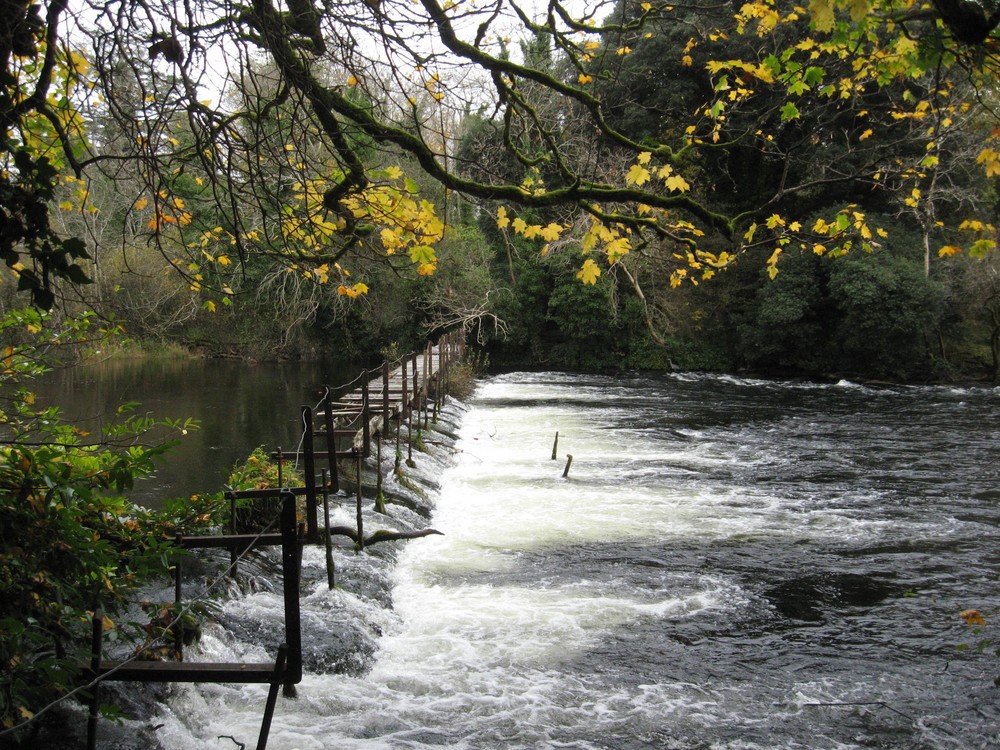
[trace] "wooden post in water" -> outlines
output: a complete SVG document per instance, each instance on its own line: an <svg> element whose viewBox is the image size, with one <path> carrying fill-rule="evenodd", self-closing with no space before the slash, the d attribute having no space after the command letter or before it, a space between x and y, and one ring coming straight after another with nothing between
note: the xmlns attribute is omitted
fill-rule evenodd
<svg viewBox="0 0 1000 750"><path fill-rule="evenodd" d="M333 558L332 543L332 538L330 532L329 503L329 495L327 469L322 470L323 498L324 519L325 531L325 558L327 571L328 585L328 589L331 590L335 588L335 567Z"/></svg>
<svg viewBox="0 0 1000 750"><path fill-rule="evenodd" d="M573 461L573 454L567 454L567 462L564 471L562 475L563 478L568 478L569 471Z"/></svg>
<svg viewBox="0 0 1000 750"><path fill-rule="evenodd" d="M303 427L303 444L306 506L307 539L311 543L318 543L319 539L317 519L317 506L315 460L313 422L313 415L311 407L304 405L301 409L301 423Z"/></svg>
<svg viewBox="0 0 1000 750"><path fill-rule="evenodd" d="M555 438L552 450L551 460L557 460L557 454L559 435L558 430L555 434Z"/></svg>

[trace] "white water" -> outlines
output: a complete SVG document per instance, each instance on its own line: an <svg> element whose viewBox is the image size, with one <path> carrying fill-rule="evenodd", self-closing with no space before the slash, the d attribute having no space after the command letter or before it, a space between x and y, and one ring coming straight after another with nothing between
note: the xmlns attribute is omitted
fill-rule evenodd
<svg viewBox="0 0 1000 750"><path fill-rule="evenodd" d="M839 737L836 718L824 717L833 726L810 736L809 704L897 694L869 671L854 678L816 668L783 667L727 680L728 665L707 665L703 674L690 674L687 651L669 635L696 629L698 641L715 622L735 622L760 599L742 577L704 565L669 566L659 557L616 560L614 549L694 548L748 538L758 545L875 544L899 532L901 521L856 510L881 498L878 486L815 487L813 493L777 491L769 482L731 482L716 477L730 470L765 478L788 460L787 446L745 441L721 429L679 428L672 434L631 429L588 404L606 398L606 389L556 378L553 384L533 378L499 378L482 385L462 425L457 462L445 472L433 526L446 534L409 543L396 568L395 613L382 616L385 633L373 671L363 678L306 674L296 700L279 699L268 745L273 750L324 750L328 748L503 748L708 747L866 747L858 732ZM231 738L255 746L266 687L178 686L157 735L169 750L235 747ZM373 616L367 603L323 587L310 594L309 611ZM204 659L268 659L266 652L209 633L201 647ZM906 519L906 537L940 537L962 522L950 515ZM630 634L661 630L663 646L649 658L657 664L643 672L643 654L625 653ZM262 620L274 619L281 606L277 596L258 594L228 605L260 610ZM805 729L771 743L760 738L787 719L803 724ZM633 665L630 679L621 679L617 654ZM749 639L754 659L764 645L755 631ZM320 565L319 552L307 549L305 565ZM575 456L568 480L561 477L568 452ZM559 459L550 459L555 432L559 432ZM623 416L633 407L624 402L611 410ZM729 647L703 651L709 661ZM573 550L590 550L583 566ZM645 567L641 579L632 574L637 564ZM303 627L323 627L316 617Z"/></svg>

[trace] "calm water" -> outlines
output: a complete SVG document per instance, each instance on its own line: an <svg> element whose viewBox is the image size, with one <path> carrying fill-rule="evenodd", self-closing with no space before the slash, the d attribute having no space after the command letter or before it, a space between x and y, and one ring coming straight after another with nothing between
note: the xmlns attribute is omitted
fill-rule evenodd
<svg viewBox="0 0 1000 750"><path fill-rule="evenodd" d="M102 425L111 424L121 403L138 402L137 414L148 414L158 419L197 419L201 427L186 434L154 476L138 482L133 497L138 501L155 507L161 499L221 490L235 463L243 460L255 447L294 449L300 438L299 414L302 406L316 406L324 385L338 386L351 380L361 371L357 366L339 363L250 364L227 360L175 359L117 360L50 373L38 385L41 402L59 404L69 418L79 420L82 429L98 434Z"/></svg>
<svg viewBox="0 0 1000 750"><path fill-rule="evenodd" d="M559 748L631 750L641 748L1000 748L999 659L992 653L958 652L955 645L973 641L958 612L974 606L990 617L993 636L1000 620L1000 390L987 388L903 387L777 383L716 376L595 377L554 374L513 374L482 381L462 422L459 457L444 475L434 525L446 534L409 544L396 570L395 611L379 625L386 632L372 670L363 678L309 673L296 700L279 700L269 747L275 750L343 748ZM262 687L177 688L160 734L171 750L231 746L230 735L253 745L259 725ZM252 655L254 646L211 635L203 646L208 659ZM319 613L356 605L323 587L307 594L305 606ZM239 607L267 609L281 606L267 593L248 597ZM550 460L554 432L560 432L560 459ZM575 455L569 479L561 478L566 453Z"/></svg>

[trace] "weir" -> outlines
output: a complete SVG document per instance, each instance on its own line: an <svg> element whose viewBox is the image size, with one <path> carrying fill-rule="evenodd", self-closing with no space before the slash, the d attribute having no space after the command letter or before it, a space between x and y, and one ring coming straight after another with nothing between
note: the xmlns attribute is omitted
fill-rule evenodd
<svg viewBox="0 0 1000 750"><path fill-rule="evenodd" d="M302 546L325 544L329 587L335 587L330 542L335 534L350 537L359 551L378 542L415 538L440 533L432 529L398 532L379 530L366 537L362 517L361 461L371 455L373 442L380 457L383 440L394 426L398 457L404 423L410 461L414 426L426 428L433 412L434 420L447 389L451 366L461 362L465 352L464 330L443 335L435 344L428 343L423 352L404 355L394 366L388 362L341 388L325 387L319 411L304 405L301 411L303 434L301 449L291 453L279 450L273 455L278 461L278 488L226 492L231 511L230 534L205 536L178 536L174 543L181 550L227 548L232 556L226 574L235 576L239 561L253 549L279 544L281 548L285 635L273 661L252 663L183 662L183 618L194 602L183 603L181 562L174 566L175 599L172 622L163 629L165 635L172 632L175 661L143 660L148 646L126 661L104 660L104 618L99 608L94 609L91 662L85 670L90 709L87 732L87 750L96 749L102 681L217 683L258 683L270 685L263 711L256 750L265 750L280 685L291 695L302 678L302 638L299 612ZM338 460L351 459L356 467L357 528L329 525L328 496L339 491ZM272 498L280 500L276 519L255 533L236 533L237 503L242 500L262 501ZM282 478L285 461L303 462L303 487L285 487ZM322 496L324 528L320 532L318 499ZM327 463L317 480L317 460ZM381 503L381 471L379 467L378 496L375 503ZM277 520L279 532L270 531Z"/></svg>

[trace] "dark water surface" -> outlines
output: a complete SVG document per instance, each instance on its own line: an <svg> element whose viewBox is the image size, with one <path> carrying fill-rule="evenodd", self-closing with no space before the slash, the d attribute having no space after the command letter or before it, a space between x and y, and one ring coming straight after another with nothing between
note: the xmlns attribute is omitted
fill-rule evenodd
<svg viewBox="0 0 1000 750"><path fill-rule="evenodd" d="M162 499L220 490L235 463L243 460L255 447L294 449L300 438L300 406L315 406L321 395L323 385L339 386L352 380L361 370L357 365L337 363L250 364L234 360L164 359L149 360L114 359L102 363L52 372L38 384L40 401L61 406L68 417L80 421L81 428L97 434L102 426L113 422L119 405L129 402L139 403L135 413L162 419L197 419L201 426L185 435L155 476L138 482L133 496L137 501L154 506Z"/></svg>
<svg viewBox="0 0 1000 750"><path fill-rule="evenodd" d="M641 748L805 748L1000 748L1000 657L955 647L977 641L958 613L978 607L989 619L986 635L1000 635L1000 389L985 387L865 387L849 383L826 385L693 375L603 377L541 373L500 376L482 381L463 418L457 459L442 477L434 525L446 535L407 544L396 570L395 610L377 624L386 633L369 675L307 674L297 700L280 701L268 747L275 750L343 748L562 748L631 750ZM263 687L177 687L159 735L171 750L229 746L220 736L257 737ZM246 384L250 402L206 396L201 417L218 409L245 434L271 426L254 405L275 396L272 385ZM224 660L257 656L256 645L209 633L202 645L203 658ZM365 603L324 587L308 593L303 605L317 612L364 611ZM264 592L237 603L247 617L281 607L278 596ZM223 450L228 426L205 426L206 450ZM190 414L191 374L174 411ZM567 453L575 456L568 479L561 476ZM550 459L555 431L559 431L559 460Z"/></svg>

